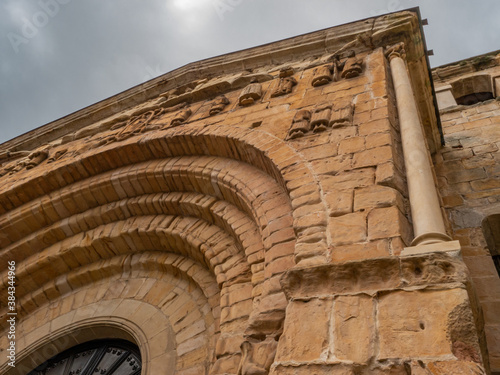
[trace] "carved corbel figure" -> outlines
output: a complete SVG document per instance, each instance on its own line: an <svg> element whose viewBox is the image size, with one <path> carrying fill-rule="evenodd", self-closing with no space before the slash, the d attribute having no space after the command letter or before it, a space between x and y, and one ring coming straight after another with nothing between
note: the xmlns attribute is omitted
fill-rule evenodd
<svg viewBox="0 0 500 375"><path fill-rule="evenodd" d="M321 103L316 106L312 114L311 119L311 128L315 133L325 131L329 125L330 121L332 105L325 103Z"/></svg>
<svg viewBox="0 0 500 375"><path fill-rule="evenodd" d="M56 153L51 153L51 156L49 157L47 162L50 163L54 162L62 157L67 151L67 150L65 147L64 149L60 149L55 152Z"/></svg>
<svg viewBox="0 0 500 375"><path fill-rule="evenodd" d="M190 108L185 108L187 109L184 109L175 114L170 124L172 126L177 126L182 124L187 121L190 116L191 116L192 112Z"/></svg>
<svg viewBox="0 0 500 375"><path fill-rule="evenodd" d="M237 374L240 375L267 375L275 357L278 343L274 337L269 336L263 341L258 341L257 339L249 338L241 344L242 357Z"/></svg>
<svg viewBox="0 0 500 375"><path fill-rule="evenodd" d="M288 94L292 92L294 86L297 85L297 80L293 76L294 71L292 67L288 67L280 70L279 77L280 79L277 87L271 95L271 97L276 97Z"/></svg>
<svg viewBox="0 0 500 375"><path fill-rule="evenodd" d="M352 125L353 121L354 105L352 104L348 104L348 105L334 111L333 112L329 123L330 127L337 127L349 125Z"/></svg>
<svg viewBox="0 0 500 375"><path fill-rule="evenodd" d="M256 78L252 78L251 83L244 88L239 97L239 106L246 106L251 105L262 97L262 85L258 82Z"/></svg>
<svg viewBox="0 0 500 375"><path fill-rule="evenodd" d="M341 77L346 79L351 78L357 77L361 74L362 70L363 59L357 57L355 51L351 50L348 54L347 58L342 64L342 70Z"/></svg>
<svg viewBox="0 0 500 375"><path fill-rule="evenodd" d="M219 95L214 101L209 111L209 116L213 116L223 111L223 110L229 103L229 101L225 95Z"/></svg>
<svg viewBox="0 0 500 375"><path fill-rule="evenodd" d="M28 156L28 160L26 164L26 169L31 169L43 162L46 158L47 159L49 154L47 149L43 149L41 150L37 150L32 153Z"/></svg>
<svg viewBox="0 0 500 375"><path fill-rule="evenodd" d="M15 173L13 172L16 166L16 163L11 162L11 163L4 164L0 170L0 177L2 177L5 175L11 174Z"/></svg>
<svg viewBox="0 0 500 375"><path fill-rule="evenodd" d="M292 92L293 88L297 83L296 79L293 77L287 77L283 78L280 78L280 80L278 86L275 90L271 95L271 97L276 97L288 94Z"/></svg>
<svg viewBox="0 0 500 375"><path fill-rule="evenodd" d="M288 133L288 139L293 139L298 138L303 136L310 131L310 123L311 115L310 111L306 110L298 110L295 115L291 126Z"/></svg>
<svg viewBox="0 0 500 375"><path fill-rule="evenodd" d="M316 69L311 83L313 87L316 87L324 85L329 83L333 81L333 75L334 67L333 63L328 65L324 65Z"/></svg>

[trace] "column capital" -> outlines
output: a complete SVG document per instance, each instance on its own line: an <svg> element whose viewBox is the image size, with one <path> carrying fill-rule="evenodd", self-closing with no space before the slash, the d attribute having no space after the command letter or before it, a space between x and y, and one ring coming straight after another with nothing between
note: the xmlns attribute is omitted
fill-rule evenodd
<svg viewBox="0 0 500 375"><path fill-rule="evenodd" d="M390 62L394 57L399 57L405 60L406 56L406 52L404 48L404 44L405 43L401 42L394 45L385 47L385 55Z"/></svg>

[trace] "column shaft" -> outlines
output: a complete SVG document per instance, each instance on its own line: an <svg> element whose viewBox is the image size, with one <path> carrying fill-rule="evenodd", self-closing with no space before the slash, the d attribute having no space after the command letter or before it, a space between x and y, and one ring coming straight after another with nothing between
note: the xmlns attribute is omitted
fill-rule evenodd
<svg viewBox="0 0 500 375"><path fill-rule="evenodd" d="M393 81L395 89L404 157L406 170L414 232L415 237L411 245L419 245L452 240L446 234L444 222L436 189L423 131L412 88L405 62L399 54L392 52L389 57Z"/></svg>

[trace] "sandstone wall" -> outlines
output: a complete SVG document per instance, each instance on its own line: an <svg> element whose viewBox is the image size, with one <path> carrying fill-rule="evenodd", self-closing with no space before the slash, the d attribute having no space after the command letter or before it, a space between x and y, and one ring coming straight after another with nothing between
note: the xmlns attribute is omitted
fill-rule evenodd
<svg viewBox="0 0 500 375"><path fill-rule="evenodd" d="M500 102L496 99L470 106L451 107L441 115L446 144L435 157L436 170L444 205L449 216L454 238L459 240L462 246L464 260L471 272L473 282L482 307L485 321L485 329L492 370L500 371L500 344L498 340L500 332L500 280L487 245L482 224L486 217L500 213L499 196L500 192L499 167L500 155L499 151L500 141Z"/></svg>
<svg viewBox="0 0 500 375"><path fill-rule="evenodd" d="M17 263L18 368L28 371L63 350L92 338L114 337L136 342L141 351L145 374L229 374L248 375L317 373L350 374L406 374L485 373L480 314L474 310L474 293L459 249L453 241L413 247L412 222L394 84L384 48L390 43L406 42L408 69L429 149L435 151L437 128L418 16L411 12L403 12L298 38L283 44L301 46L282 50L268 45L246 53L244 59L217 58L218 73L197 78L212 61L193 66L181 75L164 77L170 88L151 98L139 90L134 97L139 103L103 117L101 107L81 121L70 122L66 131L57 124L35 132L45 141L41 145L33 138L8 143L13 147L0 151L0 259ZM2 269L0 301L8 300L6 271ZM6 307L2 304L0 331L7 332ZM15 374L1 359L0 374ZM6 335L0 336L0 347L8 347ZM22 151L20 144L36 146Z"/></svg>

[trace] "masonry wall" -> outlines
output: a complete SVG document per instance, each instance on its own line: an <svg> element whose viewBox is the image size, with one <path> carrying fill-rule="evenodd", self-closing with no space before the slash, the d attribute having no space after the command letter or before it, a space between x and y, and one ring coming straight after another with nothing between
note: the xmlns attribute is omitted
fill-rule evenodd
<svg viewBox="0 0 500 375"><path fill-rule="evenodd" d="M500 371L500 279L488 248L482 226L483 220L490 215L499 213L500 185L500 151L500 102L496 99L470 106L452 107L442 112L441 117L446 144L435 157L436 170L443 200L453 231L453 237L461 242L464 260L471 272L473 283L483 310L485 329L489 352L491 368L496 371Z"/></svg>
<svg viewBox="0 0 500 375"><path fill-rule="evenodd" d="M430 88L419 20L414 12L403 12L354 24L196 64L165 79L170 86L152 98L135 97L135 104L99 120L48 129L40 145L34 132L24 143L32 149L0 149L0 262L16 261L16 293L18 369L10 369L4 359L0 359L0 374L11 375L22 369L27 372L61 351L92 338L116 337L135 342L140 348L145 373L268 375L272 374L430 374L461 373L484 374L481 329L470 290L468 273L457 248L445 242L406 251L413 239L394 85L385 52L386 44L406 41L409 72L427 135L436 133L435 117L429 116ZM1 272L0 301L8 299L7 270ZM8 331L7 307L2 305L0 332ZM9 345L5 334L0 337L0 348Z"/></svg>

